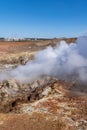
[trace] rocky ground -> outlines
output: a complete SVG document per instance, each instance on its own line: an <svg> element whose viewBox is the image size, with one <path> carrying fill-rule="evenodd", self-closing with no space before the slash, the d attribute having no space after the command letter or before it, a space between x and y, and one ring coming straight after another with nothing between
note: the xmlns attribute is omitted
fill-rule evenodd
<svg viewBox="0 0 87 130"><path fill-rule="evenodd" d="M0 83L0 90L1 88L0 95L0 122L0 130L25 130L23 129L30 130L40 130L38 129L45 130L43 129L50 130L64 130L62 129L69 130L86 130L87 128L87 93L84 93L80 91L75 92L72 90L73 84L50 77L41 77L43 78L37 80L30 84L19 84L15 81L14 80L8 81L4 81Z"/></svg>
<svg viewBox="0 0 87 130"><path fill-rule="evenodd" d="M65 40L67 43L76 42L76 39L78 38L61 38L63 39L59 38L61 39L55 39L47 40L37 41L39 40L35 41L28 41L14 42L16 41L12 42L11 41L7 42L0 42L0 63L3 64L15 64L22 63L23 60L32 59L34 55L36 52L45 48L50 45L51 46L55 47L58 42L62 40Z"/></svg>
<svg viewBox="0 0 87 130"><path fill-rule="evenodd" d="M4 81L0 81L0 130L65 130L87 130L87 86L83 84L79 84L75 81L69 81L69 82L55 78L55 77L44 76L30 83L20 83L13 79L6 80ZM25 65L27 61L34 58L34 56L37 50L45 48L48 44L49 43L44 43L45 45L42 44L42 48L39 42L40 48L35 50L27 50L27 45L23 51L25 45L21 45L24 43L20 43L21 49L22 47L21 51L16 50L14 53L10 52L7 52L7 50L0 52L4 54L2 55L4 56L0 55L1 58L0 63L0 70L4 69L6 70L10 67L15 67L19 65L20 64ZM14 45L15 47L17 46L18 47L18 45ZM28 45L29 47L29 43L27 43ZM12 44L14 43L9 43ZM14 51L14 46L13 49Z"/></svg>

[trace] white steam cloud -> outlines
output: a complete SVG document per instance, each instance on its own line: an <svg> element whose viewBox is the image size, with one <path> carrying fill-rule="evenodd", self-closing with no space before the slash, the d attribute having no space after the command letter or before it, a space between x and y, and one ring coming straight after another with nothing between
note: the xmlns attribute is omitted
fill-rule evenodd
<svg viewBox="0 0 87 130"><path fill-rule="evenodd" d="M79 79L83 81L87 81L87 37L79 37L76 43L77 44L73 43L72 42L69 46L65 41L61 41L55 48L53 48L50 46L43 50L38 52L35 57L35 60L29 62L24 66L19 65L16 69L10 70L9 70L7 75L3 73L3 78L4 76L9 78L13 78L21 82L29 82L39 78L40 77L44 75L53 76L57 76L58 78L67 79L68 76L74 74L72 73L76 73L78 78ZM2 76L2 75L0 75L1 78Z"/></svg>

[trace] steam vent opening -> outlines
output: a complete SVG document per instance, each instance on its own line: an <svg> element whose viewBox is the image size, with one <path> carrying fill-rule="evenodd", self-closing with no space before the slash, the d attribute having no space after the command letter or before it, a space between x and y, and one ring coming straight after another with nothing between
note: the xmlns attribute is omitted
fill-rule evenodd
<svg viewBox="0 0 87 130"><path fill-rule="evenodd" d="M7 47L3 48L6 54L2 53L0 57L0 130L10 130L9 127L10 123L16 122L17 126L21 128L20 123L23 127L21 130L25 127L35 129L38 125L38 121L44 129L40 130L45 130L45 124L48 123L46 130L52 130L64 130L65 127L68 130L80 130L81 127L82 130L86 130L87 126L87 55L86 51L87 45L87 37L80 37L78 38L67 38L38 40L32 41L33 40L27 41L19 41L5 42ZM35 127L31 125L35 123ZM5 122L5 125L2 123ZM15 126L12 130L14 130ZM32 129L25 129L30 130Z"/></svg>

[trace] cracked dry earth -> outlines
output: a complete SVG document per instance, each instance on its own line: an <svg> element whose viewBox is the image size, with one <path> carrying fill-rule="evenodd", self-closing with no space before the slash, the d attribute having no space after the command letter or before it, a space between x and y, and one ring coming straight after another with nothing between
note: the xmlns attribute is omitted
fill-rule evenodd
<svg viewBox="0 0 87 130"><path fill-rule="evenodd" d="M46 76L43 76L43 77L29 84L20 84L13 80L4 81L0 83L0 130L65 130L87 130L87 97L86 93L79 91L75 91L71 89L75 87L73 83L68 83L64 81L59 80L55 78Z"/></svg>

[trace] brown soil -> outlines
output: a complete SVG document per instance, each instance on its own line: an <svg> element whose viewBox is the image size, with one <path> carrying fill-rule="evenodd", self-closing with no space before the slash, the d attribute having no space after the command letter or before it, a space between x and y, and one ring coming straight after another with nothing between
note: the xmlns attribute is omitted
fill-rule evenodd
<svg viewBox="0 0 87 130"><path fill-rule="evenodd" d="M49 45L55 46L54 45L62 40L64 40L68 43L75 42L77 38L63 38L61 39L54 39L50 40L36 41L23 41L17 42L13 41L13 42L10 41L0 42L0 53L14 53L18 52L31 51L33 50L34 51L42 49Z"/></svg>
<svg viewBox="0 0 87 130"><path fill-rule="evenodd" d="M6 114L2 113L0 115L0 130L45 130L43 129L48 130L80 130L78 129L86 130L87 128L87 94L86 96L83 92L83 95L80 95L80 94L75 97L73 96L69 96L72 91L71 91L67 89L68 87L66 82L62 81L57 81L51 85L52 89L50 93L46 96L41 99L35 100L32 101L34 102L28 102L24 103L22 102L18 104L15 104L18 106L12 106L17 109L14 109L14 111L10 111Z"/></svg>
<svg viewBox="0 0 87 130"><path fill-rule="evenodd" d="M20 86L17 82L13 80L0 82L0 130L87 130L87 92L83 91L76 91L75 86L74 87L72 82L68 83L65 81L57 80L53 79L50 79L49 83L47 84L42 85L43 81L44 80L39 80L39 86L41 83L41 86L35 88L33 87L37 86L37 81L35 81L32 85L30 84L24 84ZM57 42L61 41L59 40L64 40L68 42L68 43L75 42L77 38L71 38L69 39L63 38L61 39L55 39L44 41L38 41L18 42L0 42L0 69L5 68L5 65L10 64L15 66L15 64L17 65L21 63L21 64L25 64L28 60L33 59L36 52L37 51L45 48L50 45L55 46ZM31 87L32 88L30 92L28 91ZM14 91L15 92L17 93L13 95ZM11 94L8 93L10 92Z"/></svg>

